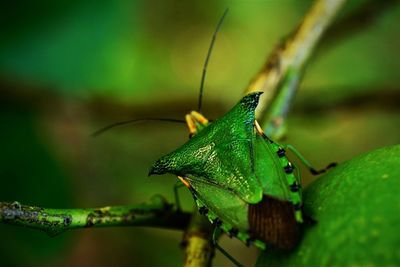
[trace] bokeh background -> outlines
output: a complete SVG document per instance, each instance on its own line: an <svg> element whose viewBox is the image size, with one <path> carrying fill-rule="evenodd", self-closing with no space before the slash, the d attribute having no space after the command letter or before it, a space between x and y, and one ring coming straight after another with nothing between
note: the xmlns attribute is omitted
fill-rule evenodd
<svg viewBox="0 0 400 267"><path fill-rule="evenodd" d="M127 204L142 202L159 192L173 201L172 187L176 180L174 176L147 177L148 168L159 156L170 151L187 140L188 133L183 125L152 122L113 130L97 138L89 137L92 132L112 122L133 118L155 117L179 118L196 107L201 69L213 30L224 9L229 6L230 12L219 34L208 70L204 103L204 114L212 119L221 116L239 99L250 79L260 68L275 45L294 29L313 1L282 0L204 1L76 1L76 0L3 1L0 10L0 148L0 201L19 201L24 204L56 208L72 208ZM341 162L366 151L400 142L400 72L399 47L400 6L394 1L352 0L339 15L339 22L321 43L309 65L288 121L287 142L293 144L317 167L333 161ZM0 258L2 266L179 266L184 258L179 246L182 232L147 228L117 228L76 230L51 238L41 232L0 224ZM238 241L223 238L222 245L244 264L251 265L256 261L257 249L246 247ZM181 196L187 209L191 209L193 202L190 195L182 189ZM217 252L214 266L231 266L226 259ZM304 172L304 180L307 185L313 178ZM355 20L345 20L351 14Z"/></svg>

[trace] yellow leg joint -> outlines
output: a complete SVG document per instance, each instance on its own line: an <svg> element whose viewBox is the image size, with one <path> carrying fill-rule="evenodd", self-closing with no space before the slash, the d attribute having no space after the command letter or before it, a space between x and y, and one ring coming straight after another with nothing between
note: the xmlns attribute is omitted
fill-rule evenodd
<svg viewBox="0 0 400 267"><path fill-rule="evenodd" d="M254 122L254 123L256 131L261 135L264 136L265 134L261 127L257 121L256 119Z"/></svg>
<svg viewBox="0 0 400 267"><path fill-rule="evenodd" d="M190 134L193 135L197 133L197 128L195 122L192 117L192 116L188 114L188 115L185 116L185 118L188 128Z"/></svg>
<svg viewBox="0 0 400 267"><path fill-rule="evenodd" d="M190 188L190 184L182 177L181 176L177 176L180 181L188 188Z"/></svg>
<svg viewBox="0 0 400 267"><path fill-rule="evenodd" d="M195 111L193 111L189 114L193 116L194 120L201 124L202 125L207 125L209 121L201 114Z"/></svg>

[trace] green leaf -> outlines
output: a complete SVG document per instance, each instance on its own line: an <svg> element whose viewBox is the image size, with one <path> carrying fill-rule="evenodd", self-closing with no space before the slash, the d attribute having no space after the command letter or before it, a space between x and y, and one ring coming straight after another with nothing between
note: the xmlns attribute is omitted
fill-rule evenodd
<svg viewBox="0 0 400 267"><path fill-rule="evenodd" d="M315 219L318 223L305 227L302 241L294 251L290 252L264 251L258 259L257 266L362 266L400 266L400 237L399 233L400 217L400 145L382 148L357 157L341 164L308 187L304 193L304 199L305 213Z"/></svg>

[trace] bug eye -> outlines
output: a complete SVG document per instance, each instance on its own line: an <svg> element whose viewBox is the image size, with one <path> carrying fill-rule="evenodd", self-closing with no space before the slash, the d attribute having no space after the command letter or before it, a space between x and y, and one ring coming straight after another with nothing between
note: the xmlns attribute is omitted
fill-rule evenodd
<svg viewBox="0 0 400 267"><path fill-rule="evenodd" d="M189 135L189 139L191 139L194 135L195 134L191 133Z"/></svg>

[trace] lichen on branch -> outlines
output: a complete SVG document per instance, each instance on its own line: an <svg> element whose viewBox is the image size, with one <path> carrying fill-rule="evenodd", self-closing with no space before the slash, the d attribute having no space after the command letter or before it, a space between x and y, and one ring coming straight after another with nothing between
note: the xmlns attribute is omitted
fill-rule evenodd
<svg viewBox="0 0 400 267"><path fill-rule="evenodd" d="M33 206L23 205L18 202L0 202L0 223L16 225L41 230L52 236L59 234L67 230L82 228L100 227L121 226L143 226L182 230L186 228L190 220L190 213L183 212L175 210L172 204L169 204L161 195L156 195L148 202L140 204L121 206L109 206L98 208L76 209L51 209Z"/></svg>

